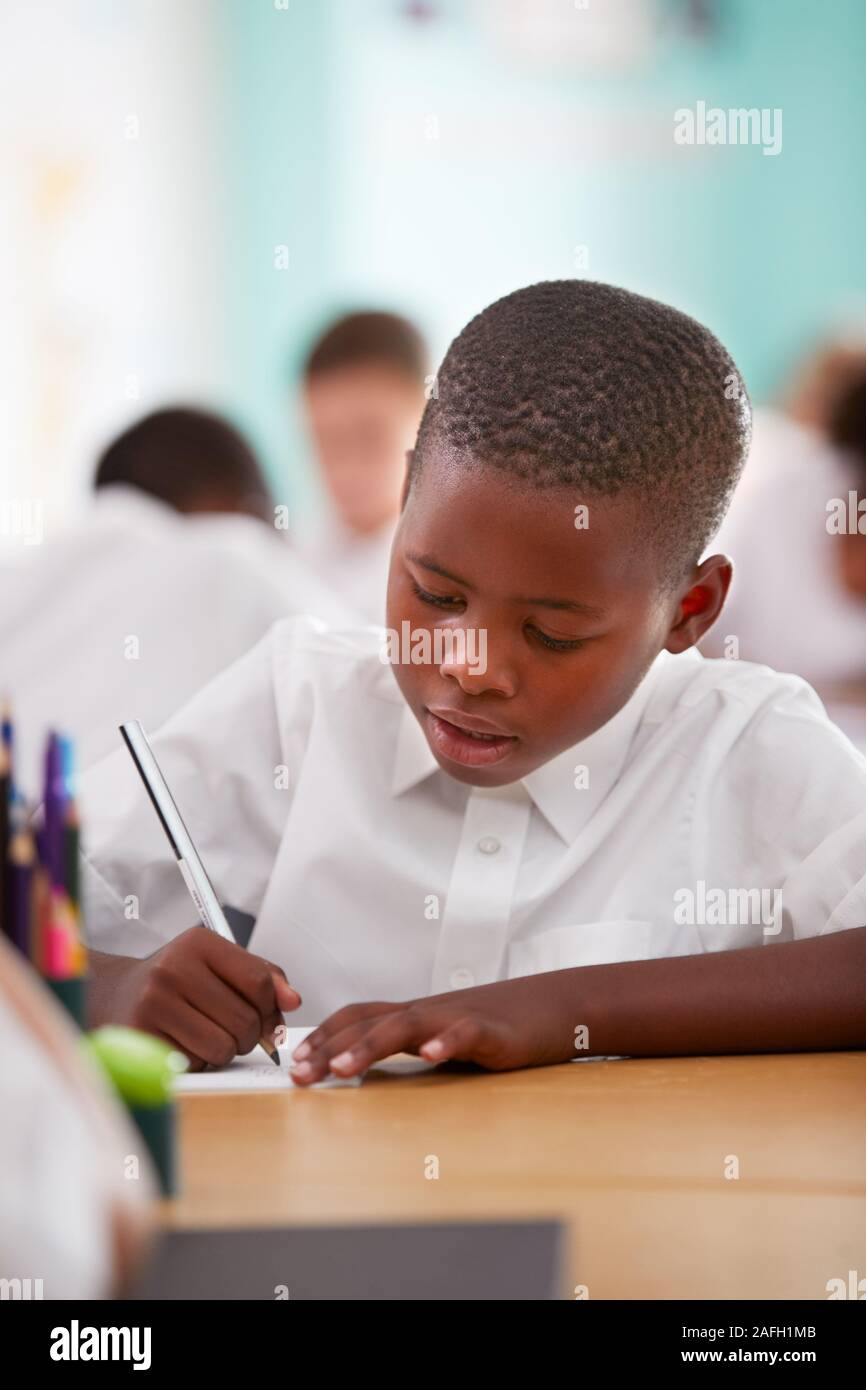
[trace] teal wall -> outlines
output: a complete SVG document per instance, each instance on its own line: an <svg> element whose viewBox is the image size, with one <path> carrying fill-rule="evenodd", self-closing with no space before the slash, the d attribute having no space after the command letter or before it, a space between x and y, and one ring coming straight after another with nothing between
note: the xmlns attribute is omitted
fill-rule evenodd
<svg viewBox="0 0 866 1390"><path fill-rule="evenodd" d="M215 11L220 32L222 137L213 147L224 151L223 224L216 232L222 247L223 283L213 288L226 302L227 357L231 364L229 392L234 414L262 451L279 500L303 507L310 495L304 439L295 401L287 388L298 347L321 311L335 267L334 227L344 212L332 173L343 116L332 83L332 7L327 0L290 0L288 10L278 10L272 0L218 0ZM289 269L275 269L275 247L288 246Z"/></svg>
<svg viewBox="0 0 866 1390"><path fill-rule="evenodd" d="M398 0L292 0L285 14L269 0L220 0L224 34L227 137L226 201L236 389L276 476L291 479L291 495L303 507L309 500L304 442L283 386L292 354L326 314L355 304L381 302L417 315L439 354L469 315L503 292L534 280L582 273L667 299L707 322L733 350L755 399L771 394L795 356L853 293L866 294L866 182L864 178L866 2L858 0L716 0L717 33L708 41L686 35L679 24L688 7L674 0L659 6L666 24L649 69L615 76L537 72L513 59L493 56L470 0L440 0L436 23L409 23ZM713 105L782 108L783 152L770 158L754 147L681 148L673 143L673 111L701 100ZM281 276L272 266L273 245L288 241L292 268ZM574 248L588 247L588 269L575 271ZM438 118L439 139L428 139L429 116Z"/></svg>

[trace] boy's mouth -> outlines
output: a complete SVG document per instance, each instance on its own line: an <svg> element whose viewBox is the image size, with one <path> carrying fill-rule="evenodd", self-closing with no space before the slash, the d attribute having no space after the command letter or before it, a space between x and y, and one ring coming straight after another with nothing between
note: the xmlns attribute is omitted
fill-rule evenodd
<svg viewBox="0 0 866 1390"><path fill-rule="evenodd" d="M510 753L518 741L516 736L505 733L488 721L451 710L436 710L429 708L425 710L426 730L432 747L446 759L459 763L464 766L486 766L499 762Z"/></svg>

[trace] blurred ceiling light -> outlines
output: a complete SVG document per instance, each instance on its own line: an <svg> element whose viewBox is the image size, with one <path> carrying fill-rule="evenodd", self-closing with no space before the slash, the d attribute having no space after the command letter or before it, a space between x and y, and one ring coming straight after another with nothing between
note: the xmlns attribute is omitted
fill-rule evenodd
<svg viewBox="0 0 866 1390"><path fill-rule="evenodd" d="M601 72L630 70L647 65L653 55L659 27L656 0L475 0L482 31L498 50L529 65L551 69Z"/></svg>

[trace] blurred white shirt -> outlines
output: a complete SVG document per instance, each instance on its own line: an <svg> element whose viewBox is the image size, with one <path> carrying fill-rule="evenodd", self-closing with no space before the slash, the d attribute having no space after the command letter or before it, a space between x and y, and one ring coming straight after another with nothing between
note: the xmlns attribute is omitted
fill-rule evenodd
<svg viewBox="0 0 866 1390"><path fill-rule="evenodd" d="M22 550L21 557L5 565L0 586L0 694L10 697L16 718L16 776L31 797L41 794L41 752L48 727L74 736L80 766L94 762L118 746L118 723L137 717L148 730L159 726L200 687L254 645L276 619L308 612L329 621L344 622L352 613L267 524L239 515L183 515L139 490L117 485L96 492L90 512L77 525Z"/></svg>
<svg viewBox="0 0 866 1390"><path fill-rule="evenodd" d="M249 949L282 966L305 1001L292 1022L313 1024L346 1003L377 999L400 1000L558 968L747 947L866 924L866 761L827 719L814 692L801 680L746 663L662 653L630 700L605 726L515 784L495 789L471 788L441 771L388 666L381 662L382 633L374 628L339 632L300 618L277 625L256 648L202 692L155 737L154 750L221 900L257 917ZM81 800L89 856L84 886L89 938L94 948L145 957L195 922L195 910L131 761L123 749L83 779ZM724 919L702 907L709 893L766 895L766 914L734 897ZM130 895L137 897L137 920L126 912Z"/></svg>
<svg viewBox="0 0 866 1390"><path fill-rule="evenodd" d="M856 487L844 459L817 435L783 415L770 410L756 410L751 453L727 517L711 549L728 554L735 565L732 586L721 617L712 632L713 644L721 643L728 634L738 637L740 659L763 662L778 670L793 672L818 685L855 680L866 675L866 606L847 594L837 576L834 546L838 539L827 531L827 502L835 498L847 499L849 488Z"/></svg>
<svg viewBox="0 0 866 1390"><path fill-rule="evenodd" d="M308 536L302 536L295 542L299 553L315 571L322 581L334 590L366 623L385 624L386 592L391 550L396 523L390 523L370 536L360 536L350 531L335 516L328 516L317 523Z"/></svg>

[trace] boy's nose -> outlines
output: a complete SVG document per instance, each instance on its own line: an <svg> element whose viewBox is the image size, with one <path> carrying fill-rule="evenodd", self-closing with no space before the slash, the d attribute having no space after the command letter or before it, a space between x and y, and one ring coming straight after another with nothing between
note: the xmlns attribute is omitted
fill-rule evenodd
<svg viewBox="0 0 866 1390"><path fill-rule="evenodd" d="M457 657L452 654L445 657L439 667L440 675L446 678L454 679L466 694L477 695L490 692L510 698L516 694L517 688L516 673L503 662L493 662L489 660L484 664Z"/></svg>

